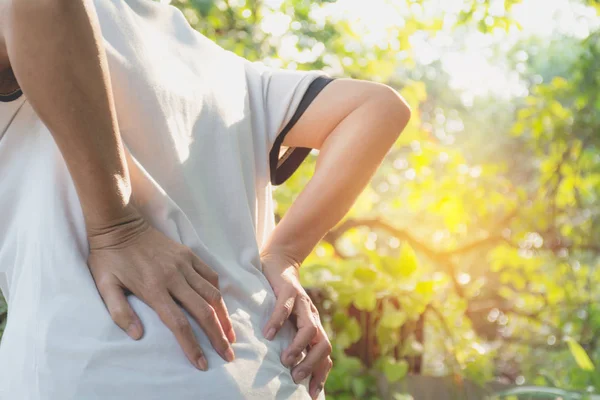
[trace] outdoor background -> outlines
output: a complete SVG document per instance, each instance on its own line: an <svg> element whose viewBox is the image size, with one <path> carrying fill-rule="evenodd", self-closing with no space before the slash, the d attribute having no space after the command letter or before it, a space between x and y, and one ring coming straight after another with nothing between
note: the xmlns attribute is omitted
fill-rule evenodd
<svg viewBox="0 0 600 400"><path fill-rule="evenodd" d="M194 27L226 48L250 59L290 69L322 69L334 76L373 80L395 87L413 108L412 121L386 158L379 171L344 221L330 232L303 265L303 279L318 305L334 346L334 367L326 387L329 399L409 399L408 390L418 399L480 398L475 385L490 388L542 386L568 390L547 398L579 398L575 393L600 393L600 179L600 2L577 0L330 0L172 0ZM286 184L275 189L279 219L312 175L316 158L313 154Z"/></svg>

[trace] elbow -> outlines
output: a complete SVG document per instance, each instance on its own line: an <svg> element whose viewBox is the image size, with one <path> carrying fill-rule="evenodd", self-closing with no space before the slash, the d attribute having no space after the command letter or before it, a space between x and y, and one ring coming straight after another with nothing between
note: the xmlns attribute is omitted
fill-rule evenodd
<svg viewBox="0 0 600 400"><path fill-rule="evenodd" d="M378 85L379 89L374 94L376 103L378 104L378 109L380 109L383 117L388 125L393 128L393 131L396 135L398 137L410 120L412 111L410 107L403 97L396 90L389 86L385 85Z"/></svg>
<svg viewBox="0 0 600 400"><path fill-rule="evenodd" d="M63 15L67 16L75 5L88 2L90 0L5 0L3 5L7 10L5 13L7 20L5 26L9 27L12 24L20 24L31 25L32 21L36 21L43 16L50 18L55 18Z"/></svg>

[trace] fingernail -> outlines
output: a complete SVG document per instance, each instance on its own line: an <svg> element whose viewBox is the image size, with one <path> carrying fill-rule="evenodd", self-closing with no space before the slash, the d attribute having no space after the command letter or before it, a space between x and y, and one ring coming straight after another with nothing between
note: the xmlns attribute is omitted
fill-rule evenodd
<svg viewBox="0 0 600 400"><path fill-rule="evenodd" d="M297 358L298 357L294 354L290 354L286 359L288 366L290 366L294 363Z"/></svg>
<svg viewBox="0 0 600 400"><path fill-rule="evenodd" d="M225 352L225 357L226 361L231 362L235 359L235 356L232 348L230 346Z"/></svg>
<svg viewBox="0 0 600 400"><path fill-rule="evenodd" d="M232 329L228 332L227 336L230 343L234 343L236 341L236 337L235 333L233 329Z"/></svg>
<svg viewBox="0 0 600 400"><path fill-rule="evenodd" d="M318 386L320 387L315 388L312 393L311 395L313 399L316 399L322 390L322 386Z"/></svg>
<svg viewBox="0 0 600 400"><path fill-rule="evenodd" d="M203 356L201 356L197 361L197 366L200 370L205 371L209 370L208 369L208 364L206 358Z"/></svg>
<svg viewBox="0 0 600 400"><path fill-rule="evenodd" d="M136 321L132 321L134 322L131 322L127 329L127 333L132 339L136 340L139 338L140 334L140 330Z"/></svg>
<svg viewBox="0 0 600 400"><path fill-rule="evenodd" d="M274 328L270 328L265 337L268 340L272 340L274 337L276 332Z"/></svg>
<svg viewBox="0 0 600 400"><path fill-rule="evenodd" d="M305 371L301 371L297 373L296 378L297 381L301 381L305 379L307 375Z"/></svg>

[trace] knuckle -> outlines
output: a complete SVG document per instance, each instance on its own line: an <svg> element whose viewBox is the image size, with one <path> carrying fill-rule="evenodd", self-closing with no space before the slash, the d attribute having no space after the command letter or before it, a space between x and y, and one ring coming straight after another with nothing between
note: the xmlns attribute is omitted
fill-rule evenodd
<svg viewBox="0 0 600 400"><path fill-rule="evenodd" d="M179 317L175 317L173 321L173 329L177 332L182 334L187 332L190 328L189 321L183 316Z"/></svg>
<svg viewBox="0 0 600 400"><path fill-rule="evenodd" d="M144 286L142 293L146 295L145 296L149 298L153 298L157 296L160 292L162 288L162 285L157 281L152 280L147 282Z"/></svg>
<svg viewBox="0 0 600 400"><path fill-rule="evenodd" d="M215 305L220 303L222 300L222 295L220 291L215 288L211 288L206 294L205 297L207 301L211 304Z"/></svg>
<svg viewBox="0 0 600 400"><path fill-rule="evenodd" d="M299 295L302 297L302 301L306 304L307 308L312 312L313 310L313 304L312 300L308 295L307 293L302 290L301 294Z"/></svg>
<svg viewBox="0 0 600 400"><path fill-rule="evenodd" d="M288 315L292 312L292 311L294 307L295 301L296 300L292 297L291 296L288 300L283 303L283 310L287 316Z"/></svg>
<svg viewBox="0 0 600 400"><path fill-rule="evenodd" d="M144 300L148 302L148 304L152 305L157 303L157 300L163 290L164 283L161 284L160 280L154 279L148 279L142 287L141 294L143 296Z"/></svg>
<svg viewBox="0 0 600 400"><path fill-rule="evenodd" d="M291 288L289 289L297 296L305 297L303 295L303 289L297 285L293 284L290 284Z"/></svg>
<svg viewBox="0 0 600 400"><path fill-rule="evenodd" d="M309 365L307 369L307 367L298 368L297 370L298 371L294 373L294 380L296 383L300 383L298 382L302 380L300 379L298 379L302 376L306 376L310 374L310 371L311 369Z"/></svg>
<svg viewBox="0 0 600 400"><path fill-rule="evenodd" d="M201 348L197 346L196 346L192 352L193 354L193 359L196 360L197 360L204 355L204 354Z"/></svg>
<svg viewBox="0 0 600 400"><path fill-rule="evenodd" d="M199 315L201 319L212 320L216 321L217 320L216 313L213 307L212 307L208 304L206 304L199 307Z"/></svg>
<svg viewBox="0 0 600 400"><path fill-rule="evenodd" d="M123 323L127 320L128 316L128 312L125 306L121 304L115 306L110 309L110 314L112 318L115 322L123 322Z"/></svg>
<svg viewBox="0 0 600 400"><path fill-rule="evenodd" d="M332 347L331 343L327 338L325 341L325 353L329 356L332 352Z"/></svg>
<svg viewBox="0 0 600 400"><path fill-rule="evenodd" d="M269 324L271 328L275 328L278 332L279 331L285 322L285 317L282 315L273 315Z"/></svg>
<svg viewBox="0 0 600 400"><path fill-rule="evenodd" d="M97 287L100 292L109 290L113 287L112 280L109 276L103 275L105 276L98 277L95 281Z"/></svg>
<svg viewBox="0 0 600 400"><path fill-rule="evenodd" d="M307 330L311 338L313 338L318 332L318 330L316 325L309 325L308 327L307 325Z"/></svg>
<svg viewBox="0 0 600 400"><path fill-rule="evenodd" d="M211 284L217 288L219 287L219 275L215 272L211 270L210 269L210 273L208 275L207 279Z"/></svg>
<svg viewBox="0 0 600 400"><path fill-rule="evenodd" d="M188 263L195 257L196 257L194 252L189 248L185 246L181 245L179 253L179 258L187 263Z"/></svg>
<svg viewBox="0 0 600 400"><path fill-rule="evenodd" d="M221 335L222 336L219 336L217 340L217 344L221 351L226 351L230 346L229 342L225 336Z"/></svg>
<svg viewBox="0 0 600 400"><path fill-rule="evenodd" d="M146 289L147 290L152 290L156 289L160 287L164 284L158 276L153 275L149 275L142 278L143 285Z"/></svg>
<svg viewBox="0 0 600 400"><path fill-rule="evenodd" d="M328 356L326 360L326 364L327 370L331 370L333 366L333 362L331 358L331 357Z"/></svg>
<svg viewBox="0 0 600 400"><path fill-rule="evenodd" d="M176 266L172 265L173 266L166 267L163 272L163 275L166 282L171 283L175 282L180 276L180 272Z"/></svg>
<svg viewBox="0 0 600 400"><path fill-rule="evenodd" d="M311 311L316 319L319 320L320 320L320 315L318 310L311 301Z"/></svg>
<svg viewBox="0 0 600 400"><path fill-rule="evenodd" d="M306 348L306 346L303 347L300 343L292 348L291 353L299 355L301 355L302 351L304 351Z"/></svg>

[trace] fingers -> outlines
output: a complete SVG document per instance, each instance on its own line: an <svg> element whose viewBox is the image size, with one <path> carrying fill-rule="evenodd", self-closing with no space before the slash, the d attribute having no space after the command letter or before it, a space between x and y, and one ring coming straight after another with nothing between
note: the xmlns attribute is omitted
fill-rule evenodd
<svg viewBox="0 0 600 400"><path fill-rule="evenodd" d="M194 335L190 324L183 312L168 293L164 293L160 298L154 301L151 305L157 313L162 321L173 333L190 362L202 371L208 370L208 363Z"/></svg>
<svg viewBox="0 0 600 400"><path fill-rule="evenodd" d="M193 268L206 280L217 289L219 288L218 274L198 257L196 254L190 251L190 254Z"/></svg>
<svg viewBox="0 0 600 400"><path fill-rule="evenodd" d="M312 399L316 399L324 388L325 382L333 365L332 359L328 356L318 364L314 370L312 375L309 387L309 392Z"/></svg>
<svg viewBox="0 0 600 400"><path fill-rule="evenodd" d="M317 325L311 312L310 306L302 299L296 301L294 312L297 317L296 321L297 327L297 332L290 346L282 353L281 360L283 364L289 367L293 366L306 348L313 342L318 331Z"/></svg>
<svg viewBox="0 0 600 400"><path fill-rule="evenodd" d="M290 285L283 288L276 300L275 308L263 331L264 336L268 340L272 340L276 334L278 332L290 315L294 306L297 293L296 289Z"/></svg>
<svg viewBox="0 0 600 400"><path fill-rule="evenodd" d="M125 295L122 287L115 283L98 284L98 290L114 322L132 338L136 340L140 339L143 334L143 327L139 318L130 305Z"/></svg>
<svg viewBox="0 0 600 400"><path fill-rule="evenodd" d="M183 268L185 278L193 290L205 299L208 304L214 309L221 327L230 343L234 343L236 338L228 312L220 291L201 276L197 274L195 270L190 268Z"/></svg>
<svg viewBox="0 0 600 400"><path fill-rule="evenodd" d="M233 361L234 357L234 353L218 319L215 310L202 297L191 288L182 276L180 282L171 286L170 292L192 316L196 320L207 336L213 347L221 356L225 360L229 362Z"/></svg>
<svg viewBox="0 0 600 400"><path fill-rule="evenodd" d="M295 382L298 383L302 381L314 371L318 365L328 358L331 353L331 345L329 341L323 333L320 331L321 340L311 347L303 361L293 368L292 373Z"/></svg>
<svg viewBox="0 0 600 400"><path fill-rule="evenodd" d="M312 374L309 389L310 394L313 399L317 398L322 390L332 365L330 356L331 352L331 345L327 337L319 320L318 313L309 298L301 296L297 301L293 312L297 318L298 331L291 344L282 355L282 364L289 366L293 366L301 359L303 350L310 346L306 357L297 365L292 370L292 375L297 384L308 376Z"/></svg>

